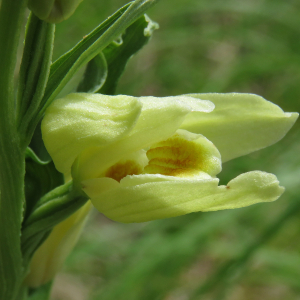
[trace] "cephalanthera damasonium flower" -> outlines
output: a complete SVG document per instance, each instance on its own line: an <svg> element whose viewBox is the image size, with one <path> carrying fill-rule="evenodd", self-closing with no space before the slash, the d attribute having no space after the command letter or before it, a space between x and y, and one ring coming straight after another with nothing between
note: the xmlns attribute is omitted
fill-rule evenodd
<svg viewBox="0 0 300 300"><path fill-rule="evenodd" d="M235 93L227 94L195 94L172 97L133 97L121 95L115 96L82 93L69 95L53 102L46 112L42 125L43 138L47 149L59 171L65 174L71 174L75 185L80 186L89 197L96 208L108 217L119 222L141 222L177 216L198 211L211 211L238 208L261 202L275 201L283 192L284 188L280 186L275 175L259 171L253 171L239 175L224 186L219 186L216 176L221 170L222 162L241 156L273 144L282 138L298 118L298 113L285 113L276 105L256 95Z"/></svg>

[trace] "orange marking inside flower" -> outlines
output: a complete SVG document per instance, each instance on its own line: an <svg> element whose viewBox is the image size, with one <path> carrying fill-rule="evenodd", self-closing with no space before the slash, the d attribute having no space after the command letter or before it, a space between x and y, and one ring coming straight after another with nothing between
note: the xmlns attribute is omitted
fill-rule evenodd
<svg viewBox="0 0 300 300"><path fill-rule="evenodd" d="M143 170L141 166L134 161L132 160L126 160L128 161L118 163L112 166L106 171L105 176L113 179L119 182L120 182L120 180L128 175L136 175L141 174Z"/></svg>
<svg viewBox="0 0 300 300"><path fill-rule="evenodd" d="M147 151L147 155L149 162L147 166L145 167L144 172L150 174L159 174L172 176L189 175L198 171L205 171L206 168L205 163L205 154L200 144L192 140L189 140L179 134L175 134L174 136L170 138L165 141L159 143L154 147Z"/></svg>

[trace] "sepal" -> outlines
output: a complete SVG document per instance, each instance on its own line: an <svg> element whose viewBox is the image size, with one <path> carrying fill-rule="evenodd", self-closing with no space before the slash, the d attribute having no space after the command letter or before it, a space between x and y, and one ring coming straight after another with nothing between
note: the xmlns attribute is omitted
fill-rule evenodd
<svg viewBox="0 0 300 300"><path fill-rule="evenodd" d="M266 147L271 145L283 138L293 125L297 119L299 114L295 113L284 112L279 106L255 94L237 93L217 94L219 93L209 93L207 94L190 94L189 96L201 99L209 100L215 104L215 110L209 114L203 115L196 112L191 113L184 121L180 128L196 133L200 133L213 142L220 152L222 157L222 162L224 162Z"/></svg>
<svg viewBox="0 0 300 300"><path fill-rule="evenodd" d="M92 94L78 93L69 95L64 98L58 99L49 107L45 116L42 122L42 132L45 145L54 162L57 169L61 172L65 174L69 173L72 165L76 157L86 148L106 146L118 140L132 130L141 112L142 106L140 102L136 98L122 95L116 96L108 96L97 94Z"/></svg>

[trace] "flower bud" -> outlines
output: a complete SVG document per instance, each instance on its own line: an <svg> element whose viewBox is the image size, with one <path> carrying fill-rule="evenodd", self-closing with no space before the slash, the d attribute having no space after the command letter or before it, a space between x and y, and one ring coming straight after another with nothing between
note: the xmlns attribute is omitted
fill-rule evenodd
<svg viewBox="0 0 300 300"><path fill-rule="evenodd" d="M82 0L28 0L28 8L40 19L50 23L58 23L63 21L69 18L74 12Z"/></svg>

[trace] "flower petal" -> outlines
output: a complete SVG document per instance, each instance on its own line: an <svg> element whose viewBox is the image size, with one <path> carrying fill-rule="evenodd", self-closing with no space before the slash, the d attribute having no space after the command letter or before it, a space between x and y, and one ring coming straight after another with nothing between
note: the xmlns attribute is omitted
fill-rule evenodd
<svg viewBox="0 0 300 300"><path fill-rule="evenodd" d="M124 157L128 156L129 154L172 136L182 123L187 114L194 110L201 113L210 111L215 107L210 101L204 101L185 96L178 96L176 97L167 97L163 98L151 97L140 97L139 100L143 105L141 114L133 130L124 137L105 147L100 147L88 149L82 153L76 162L72 171L73 177L80 181L91 178L99 177L106 169Z"/></svg>
<svg viewBox="0 0 300 300"><path fill-rule="evenodd" d="M258 171L255 171L243 174L230 181L227 186L218 186L218 179L214 178L199 180L179 180L159 181L167 178L167 176L155 179L148 175L150 181L146 182L146 176L142 177L141 184L133 185L126 177L121 181L119 187L106 191L91 199L92 202L97 209L108 217L116 221L125 223L136 222L143 222L158 219L173 217L193 212L202 211L210 211L224 209L230 209L242 207L261 202L267 202L276 200L283 192L284 188L280 187L277 179L275 175Z"/></svg>
<svg viewBox="0 0 300 300"><path fill-rule="evenodd" d="M89 196L87 197L94 198L98 196L98 195L111 189L113 189L118 188L120 184L115 180L111 178L105 177L101 177L103 178L93 178L82 181L81 184L82 190Z"/></svg>
<svg viewBox="0 0 300 300"><path fill-rule="evenodd" d="M103 146L116 141L129 132L135 124L140 114L142 105L136 98L122 95L116 96L109 96L98 94L90 94L78 93L76 94L71 94L63 98L55 100L47 110L42 123L42 129L43 137L46 147L54 162L58 170L63 173L70 173L71 166L78 154L86 148L97 146Z"/></svg>
<svg viewBox="0 0 300 300"><path fill-rule="evenodd" d="M259 96L251 94L244 94L234 93L222 94L212 93L210 94L191 94L190 96L212 101L215 105L215 110L209 114L201 114L194 112L188 115L180 128L196 133L201 133L215 144L221 154L223 162L255 151L273 144L282 139L292 126L298 117L298 113L284 113L281 108Z"/></svg>
<svg viewBox="0 0 300 300"><path fill-rule="evenodd" d="M222 186L218 187L218 193L213 197L214 201L213 205L206 208L200 210L204 211L212 211L228 209L233 209L243 207L262 202L271 202L277 200L283 193L285 189L284 187L280 186L277 177L273 174L260 171L253 171L245 173L238 176L229 182L226 186Z"/></svg>
<svg viewBox="0 0 300 300"><path fill-rule="evenodd" d="M120 183L113 179L105 177L88 179L81 182L82 189L89 197L93 199L99 197L103 193L111 189L120 188L120 184L127 187L139 185L152 182L153 183L157 182L170 181L179 181L181 182L185 180L190 181L192 177L186 178L182 178L174 176L169 176L158 174L142 174L138 175L129 175L123 178ZM213 178L206 173L202 172L198 172L192 179L195 180L204 180L202 179L209 180Z"/></svg>

